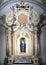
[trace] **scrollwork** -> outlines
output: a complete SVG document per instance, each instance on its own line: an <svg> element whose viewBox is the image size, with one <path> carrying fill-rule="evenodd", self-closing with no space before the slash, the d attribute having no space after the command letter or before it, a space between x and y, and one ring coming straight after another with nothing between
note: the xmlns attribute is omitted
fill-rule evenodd
<svg viewBox="0 0 46 65"><path fill-rule="evenodd" d="M35 26L36 25L39 23L40 19L40 14L38 12L34 11L33 10L32 18L32 22Z"/></svg>
<svg viewBox="0 0 46 65"><path fill-rule="evenodd" d="M7 12L6 15L6 22L9 26L10 25L13 23L13 16L11 12Z"/></svg>

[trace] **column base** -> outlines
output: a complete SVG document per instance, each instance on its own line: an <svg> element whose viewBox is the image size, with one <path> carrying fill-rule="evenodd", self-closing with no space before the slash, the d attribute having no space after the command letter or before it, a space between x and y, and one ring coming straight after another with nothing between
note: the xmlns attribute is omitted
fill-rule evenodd
<svg viewBox="0 0 46 65"><path fill-rule="evenodd" d="M39 65L38 60L37 56L36 58L35 56L33 59L33 65Z"/></svg>
<svg viewBox="0 0 46 65"><path fill-rule="evenodd" d="M12 65L13 63L13 57L8 57L8 64L6 65Z"/></svg>

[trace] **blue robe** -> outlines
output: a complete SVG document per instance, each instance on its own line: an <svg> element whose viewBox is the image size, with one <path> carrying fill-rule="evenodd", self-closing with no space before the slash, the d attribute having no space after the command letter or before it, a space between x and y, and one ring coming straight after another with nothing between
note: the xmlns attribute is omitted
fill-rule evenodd
<svg viewBox="0 0 46 65"><path fill-rule="evenodd" d="M26 52L26 44L24 43L20 43L20 51L22 52Z"/></svg>

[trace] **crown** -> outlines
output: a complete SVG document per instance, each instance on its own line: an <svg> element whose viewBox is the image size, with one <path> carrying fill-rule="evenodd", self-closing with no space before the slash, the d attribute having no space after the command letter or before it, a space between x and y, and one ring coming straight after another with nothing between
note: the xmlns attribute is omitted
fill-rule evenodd
<svg viewBox="0 0 46 65"><path fill-rule="evenodd" d="M24 2L21 2L19 5L18 3L16 7L19 8L25 8L26 7Z"/></svg>

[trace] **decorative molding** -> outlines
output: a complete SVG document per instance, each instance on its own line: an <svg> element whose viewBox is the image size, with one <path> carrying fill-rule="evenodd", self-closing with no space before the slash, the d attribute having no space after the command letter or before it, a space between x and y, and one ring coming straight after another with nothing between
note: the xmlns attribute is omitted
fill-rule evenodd
<svg viewBox="0 0 46 65"><path fill-rule="evenodd" d="M38 23L40 22L40 14L37 12L33 10L32 17L32 22L35 26L39 24Z"/></svg>

